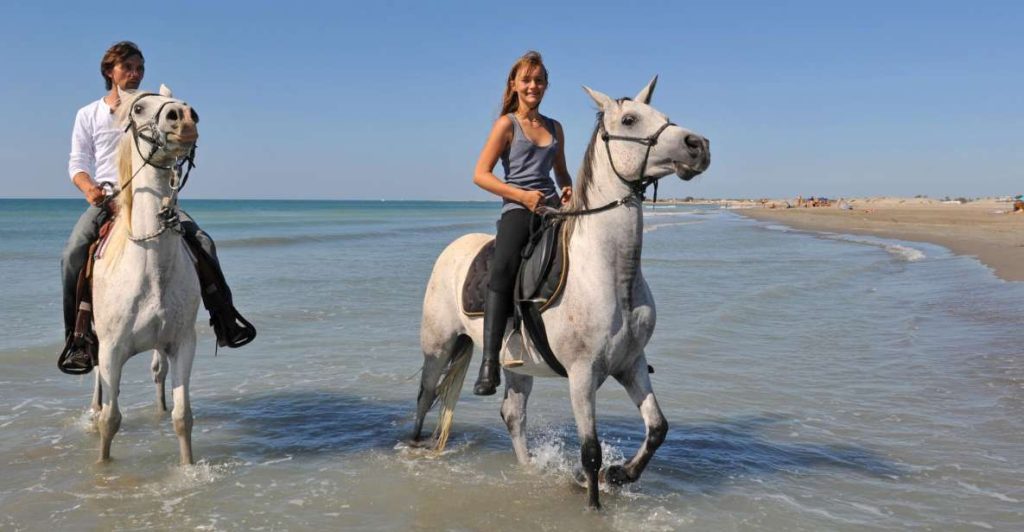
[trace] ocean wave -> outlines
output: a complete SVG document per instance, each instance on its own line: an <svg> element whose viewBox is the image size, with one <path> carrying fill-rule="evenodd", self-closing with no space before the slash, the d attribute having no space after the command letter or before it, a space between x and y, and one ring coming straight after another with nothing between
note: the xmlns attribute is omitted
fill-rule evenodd
<svg viewBox="0 0 1024 532"><path fill-rule="evenodd" d="M823 233L824 237L830 239L878 247L883 249L897 259L906 262L916 262L927 258L926 254L922 250L906 245L893 243L893 242L878 238L832 233Z"/></svg>
<svg viewBox="0 0 1024 532"><path fill-rule="evenodd" d="M687 221L668 223L653 224L645 226L643 230L644 233L649 233L663 228L704 223L701 219L697 221Z"/></svg>
<svg viewBox="0 0 1024 532"><path fill-rule="evenodd" d="M926 258L925 253L917 249L911 247L899 245L888 245L883 248L898 257L908 262L915 262Z"/></svg>
<svg viewBox="0 0 1024 532"><path fill-rule="evenodd" d="M645 209L643 213L645 219L655 217L678 217L701 216L705 216L718 213L711 211L678 210L673 211L671 210L657 210L657 211Z"/></svg>
<svg viewBox="0 0 1024 532"><path fill-rule="evenodd" d="M761 226L767 230L788 233L802 233L813 234L826 239L846 242L877 247L881 248L898 260L906 262L916 262L928 258L923 250L904 244L898 244L886 239L867 236L862 236L824 231L807 231L777 224L765 224Z"/></svg>

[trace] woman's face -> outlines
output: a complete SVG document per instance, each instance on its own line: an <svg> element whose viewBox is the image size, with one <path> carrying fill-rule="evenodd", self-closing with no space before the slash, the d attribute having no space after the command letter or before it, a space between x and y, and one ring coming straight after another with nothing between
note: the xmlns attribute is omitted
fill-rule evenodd
<svg viewBox="0 0 1024 532"><path fill-rule="evenodd" d="M547 87L547 79L543 68L539 66L527 66L520 68L512 82L514 92L517 94L519 102L529 109L536 109L540 104Z"/></svg>

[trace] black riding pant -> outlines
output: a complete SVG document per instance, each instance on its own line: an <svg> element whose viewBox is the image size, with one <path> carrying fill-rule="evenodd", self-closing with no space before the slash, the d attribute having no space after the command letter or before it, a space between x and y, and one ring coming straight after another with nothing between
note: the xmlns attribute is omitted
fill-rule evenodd
<svg viewBox="0 0 1024 532"><path fill-rule="evenodd" d="M490 267L490 279L488 287L493 291L511 296L514 289L516 277L521 261L521 253L528 241L531 232L539 230L543 218L525 209L512 209L502 214L498 224L494 255Z"/></svg>

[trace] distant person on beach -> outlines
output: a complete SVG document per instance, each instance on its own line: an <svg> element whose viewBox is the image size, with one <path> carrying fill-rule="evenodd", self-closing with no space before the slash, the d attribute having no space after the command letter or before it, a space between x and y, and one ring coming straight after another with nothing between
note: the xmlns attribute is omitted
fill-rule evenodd
<svg viewBox="0 0 1024 532"><path fill-rule="evenodd" d="M1024 195L1019 195L1014 198L1013 208L1012 213L1024 213Z"/></svg>
<svg viewBox="0 0 1024 532"><path fill-rule="evenodd" d="M76 318L76 286L80 272L86 262L89 247L99 236L100 227L111 217L114 203L105 201L106 194L118 185L117 148L123 133L114 120L114 114L120 103L119 90L138 90L144 76L145 58L137 45L129 41L115 43L106 51L101 61L100 70L107 92L103 97L81 108L76 115L72 132L68 171L74 185L81 191L89 205L72 230L61 257L63 296L64 332L66 342L71 344ZM230 290L224 282L202 287L204 304L211 313L211 322L217 335L218 345L232 347L243 340L246 333L236 327ZM180 208L179 216L186 238L198 240L210 266L223 280L213 240ZM81 345L74 345L63 365L71 370L92 367L91 358Z"/></svg>
<svg viewBox="0 0 1024 532"><path fill-rule="evenodd" d="M531 51L519 58L513 65L506 80L500 116L495 122L477 161L473 180L475 184L504 199L497 230L495 252L490 267L490 278L486 297L484 319L483 359L474 389L475 395L493 395L500 380L499 354L505 327L512 310L514 279L520 263L520 252L526 243L532 228L537 228L541 222L540 211L568 203L571 197L571 177L566 168L563 131L559 122L540 114L539 107L548 86L548 73L538 52ZM500 158L504 171L504 180L498 178L492 171ZM554 169L557 187L550 176Z"/></svg>

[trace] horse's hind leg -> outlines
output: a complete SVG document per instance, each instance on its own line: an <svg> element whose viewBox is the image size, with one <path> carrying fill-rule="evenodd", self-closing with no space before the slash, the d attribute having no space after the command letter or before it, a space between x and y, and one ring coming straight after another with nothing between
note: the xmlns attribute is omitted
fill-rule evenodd
<svg viewBox="0 0 1024 532"><path fill-rule="evenodd" d="M192 444L191 439L193 420L189 395L191 369L195 352L195 332L190 328L191 334L187 335L168 357L171 364L173 407L171 415L173 427L179 440L180 460L180 465L189 465L193 464Z"/></svg>
<svg viewBox="0 0 1024 532"><path fill-rule="evenodd" d="M581 460L583 471L587 481L588 499L588 506L593 509L600 509L598 476L602 463L602 451L596 434L595 401L598 380L592 367L577 364L568 374L572 407L577 426L581 447Z"/></svg>
<svg viewBox="0 0 1024 532"><path fill-rule="evenodd" d="M505 370L506 385L505 393L501 408L501 416L507 426L517 458L520 464L529 464L529 455L525 431L527 415L527 401L532 390L533 380L532 376L516 374Z"/></svg>
<svg viewBox="0 0 1024 532"><path fill-rule="evenodd" d="M420 439L425 418L433 404L436 397L436 389L445 367L450 357L448 354L429 354L425 353L417 402L416 417L414 427L409 439L411 443L418 443Z"/></svg>
<svg viewBox="0 0 1024 532"><path fill-rule="evenodd" d="M101 350L99 356L99 386L106 390L106 399L102 404L97 420L97 426L101 441L99 462L109 461L111 444L115 435L119 430L122 417L118 405L119 388L123 364L126 358L108 349L103 348L101 343Z"/></svg>
<svg viewBox="0 0 1024 532"><path fill-rule="evenodd" d="M632 369L621 375L616 376L640 411L646 425L646 433L644 441L634 457L622 466L610 466L605 475L607 481L614 484L622 484L634 482L639 478L656 451L666 438L668 426L653 392L645 356L640 356Z"/></svg>
<svg viewBox="0 0 1024 532"><path fill-rule="evenodd" d="M168 362L166 356L162 354L159 350L154 350L151 365L151 374L156 387L156 407L159 414L167 411L165 392L166 377L168 372Z"/></svg>

